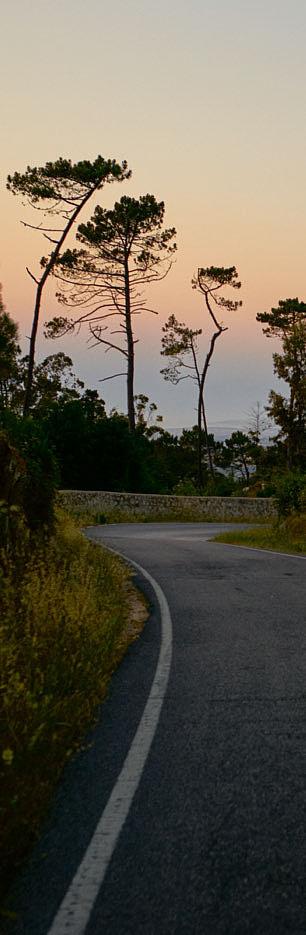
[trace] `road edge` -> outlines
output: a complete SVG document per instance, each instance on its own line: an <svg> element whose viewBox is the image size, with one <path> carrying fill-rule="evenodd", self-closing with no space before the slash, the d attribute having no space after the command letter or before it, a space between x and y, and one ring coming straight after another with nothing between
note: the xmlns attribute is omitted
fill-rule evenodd
<svg viewBox="0 0 306 935"><path fill-rule="evenodd" d="M95 902L140 781L157 727L168 684L172 655L172 622L168 602L158 582L140 565L117 550L109 549L138 571L150 584L156 596L160 611L161 621L161 640L159 656L151 689L137 729L120 773L82 860L48 931L48 935L67 935L70 931L74 935L83 935L89 920Z"/></svg>

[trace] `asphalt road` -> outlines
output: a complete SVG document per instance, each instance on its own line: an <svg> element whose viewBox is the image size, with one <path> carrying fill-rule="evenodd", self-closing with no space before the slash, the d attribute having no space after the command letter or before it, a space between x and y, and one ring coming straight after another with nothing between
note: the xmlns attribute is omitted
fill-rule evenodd
<svg viewBox="0 0 306 935"><path fill-rule="evenodd" d="M236 548L206 541L220 527L202 524L141 524L91 528L90 535L139 563L159 584L169 604L173 628L172 660L169 676L159 671L158 691L163 698L143 766L139 749L132 754L140 773L131 802L99 890L99 859L96 852L96 876L82 896L83 871L65 923L60 920L60 906L80 865L118 778L152 689L153 694L165 632L155 593L147 579L138 578L151 601L151 616L140 638L129 651L114 679L100 722L82 752L67 768L42 838L11 897L10 907L19 914L13 929L19 935L62 935L69 932L87 935L174 935L305 935L306 929L306 626L306 559ZM78 898L85 900L86 912L78 928ZM115 804L119 823L124 795L120 789ZM131 765L126 787L134 782ZM152 725L148 714L145 726L150 731Z"/></svg>

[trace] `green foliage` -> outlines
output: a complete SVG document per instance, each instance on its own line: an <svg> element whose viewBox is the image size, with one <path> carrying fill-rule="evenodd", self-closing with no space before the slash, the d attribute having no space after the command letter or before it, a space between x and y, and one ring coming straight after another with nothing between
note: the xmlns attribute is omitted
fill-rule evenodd
<svg viewBox="0 0 306 935"><path fill-rule="evenodd" d="M206 283L211 284L211 289L215 285L222 287L230 284L233 288L240 289L241 287L241 283L238 279L238 274L235 266L227 268L221 267L211 266L206 268L199 268L198 272L201 279L205 280Z"/></svg>
<svg viewBox="0 0 306 935"><path fill-rule="evenodd" d="M10 414L3 414L2 423L4 430L1 435L3 449L6 445L8 469L3 476L3 485L0 497L9 507L18 505L28 529L32 532L48 535L53 528L54 516L54 497L58 474L56 462L52 449L49 445L47 437L41 424L31 418L23 420ZM12 479L10 488L6 478L10 471ZM7 493L8 487L11 492Z"/></svg>
<svg viewBox="0 0 306 935"><path fill-rule="evenodd" d="M286 517L293 513L301 513L305 507L306 501L306 476L296 472L290 472L278 481L276 492L276 496L278 507L278 512L280 517Z"/></svg>
<svg viewBox="0 0 306 935"><path fill-rule="evenodd" d="M121 308L122 304L118 298L122 275L122 268L128 261L131 292L133 298L133 285L144 281L149 282L160 278L159 268L166 259L171 257L177 248L173 240L176 232L174 228L163 229L164 217L164 202L157 202L153 195L144 195L137 199L124 196L115 204L113 209L104 209L98 205L89 223L79 225L77 237L84 246L79 250L68 250L56 261L63 275L67 274L67 284L71 286L71 276L76 286L80 277L83 289L82 304L89 305L89 300L84 288L86 283L90 292L92 301L101 295L109 296L109 305L117 307L111 295L110 285L116 292L116 298ZM65 294L61 293L57 296L65 303ZM138 307L140 297L135 295L134 298ZM78 305L77 298L73 304Z"/></svg>
<svg viewBox="0 0 306 935"><path fill-rule="evenodd" d="M294 328L299 324L306 322L306 303L300 302L298 298L279 300L278 308L271 308L270 312L257 313L256 320L268 326L263 328L263 332L269 337L282 337L291 333Z"/></svg>
<svg viewBox="0 0 306 935"><path fill-rule="evenodd" d="M142 434L151 439L154 436L163 434L162 421L163 423L163 416L158 413L158 407L154 402L150 402L149 397L144 394L138 394L134 397L136 421L136 427L138 434Z"/></svg>
<svg viewBox="0 0 306 935"><path fill-rule="evenodd" d="M306 554L306 514L300 514L287 517L282 522L278 522L241 530L232 530L217 536L214 541L243 546L296 554Z"/></svg>
<svg viewBox="0 0 306 935"><path fill-rule="evenodd" d="M0 286L0 406L5 406L8 402L8 385L10 380L16 377L18 368L17 365L17 359L20 352L20 348L18 344L18 326L5 310L2 300Z"/></svg>
<svg viewBox="0 0 306 935"><path fill-rule="evenodd" d="M82 309L82 314L73 319L62 316L47 323L45 334L52 338L72 331L75 326L87 324L95 343L101 343L107 350L113 349L124 358L125 371L104 378L110 379L114 376L127 376L127 408L130 432L134 432L136 428L134 402L134 373L135 341L133 330L133 316L153 309L147 308L142 288L145 284L161 280L169 271L176 248L174 228L164 229L164 202L157 202L154 196L147 194L139 198L123 197L115 204L113 209L104 209L98 205L89 223L79 225L77 237L83 246L80 250L69 250L58 256L54 268L54 273L61 280L61 292L57 292L57 297L63 304Z"/></svg>
<svg viewBox="0 0 306 935"><path fill-rule="evenodd" d="M42 363L37 365L34 371L33 396L33 404L36 407L45 407L56 401L65 401L79 396L80 390L84 388L84 384L80 379L76 378L72 368L73 366L71 358L62 352L58 352L45 358Z"/></svg>
<svg viewBox="0 0 306 935"><path fill-rule="evenodd" d="M173 313L161 330L163 334L161 355L170 358L166 367L160 371L165 380L175 384L188 377L199 381L199 374L196 357L197 351L197 339L202 333L202 329L194 330L186 326L184 322L179 323ZM184 373L186 369L192 372L188 374Z"/></svg>
<svg viewBox="0 0 306 935"><path fill-rule="evenodd" d="M199 492L195 486L195 485L191 479L181 479L173 488L172 493L177 496L198 496Z"/></svg>
<svg viewBox="0 0 306 935"><path fill-rule="evenodd" d="M131 177L125 161L119 164L113 159L105 159L99 155L92 163L88 160L84 160L74 163L69 159L60 157L53 162L47 162L45 166L39 167L27 167L25 173L16 172L7 178L7 187L14 195L21 194L27 197L30 203L35 207L40 201L63 202L63 207L66 199L82 199L88 190L101 188L106 181L121 180Z"/></svg>
<svg viewBox="0 0 306 935"><path fill-rule="evenodd" d="M200 490L198 475L198 467L197 463L199 438L198 426L194 425L192 428L183 430L178 440L177 463L177 472L179 472L178 480L183 480L185 483L187 479L192 481L196 489ZM207 453L205 433L201 429L201 437L202 467L204 487L208 477L206 458ZM209 442L212 447L213 444L213 436L209 434Z"/></svg>
<svg viewBox="0 0 306 935"><path fill-rule="evenodd" d="M127 418L116 413L107 418L104 408L103 402L95 391L87 391L81 398L63 403L56 404L45 413L43 419L44 430L49 441L49 445L54 450L60 469L60 483L62 487L81 489L106 489L139 491L154 488L154 482L150 472L151 453L149 440L141 428L134 435L130 433Z"/></svg>
<svg viewBox="0 0 306 935"><path fill-rule="evenodd" d="M126 163L118 164L113 160L105 160L100 155L92 164L87 160L72 164L71 160L60 158L53 163L49 162L43 167L28 167L24 174L15 172L13 176L8 175L7 188L14 194L21 194L26 197L30 205L50 215L58 215L64 226L59 228L42 228L42 225L37 225L37 229L41 231L52 247L47 257L42 257L41 262L42 272L39 279L27 267L27 271L36 285L36 292L30 340L29 354L23 410L23 415L29 415L32 403L32 390L36 343L42 296L46 283L57 262L60 253L69 233L84 207L95 192L102 187L105 182L121 181L130 176Z"/></svg>
<svg viewBox="0 0 306 935"><path fill-rule="evenodd" d="M306 322L301 321L293 326L291 332L283 335L283 354L276 353L273 355L274 371L278 378L286 382L289 388L289 399L273 390L270 393L267 411L279 428L278 438L285 441L287 448L287 462L290 467L303 467L306 462Z"/></svg>
<svg viewBox="0 0 306 935"><path fill-rule="evenodd" d="M269 396L268 413L280 430L276 439L285 442L287 466L289 470L296 469L304 469L306 461L306 304L296 299L279 300L278 308L272 308L270 313L257 313L257 320L268 325L263 330L268 337L277 337L282 339L282 353L277 352L273 354L274 371L278 378L286 382L289 389L289 396L287 397L272 389Z"/></svg>
<svg viewBox="0 0 306 935"><path fill-rule="evenodd" d="M219 293L223 288L230 287L239 290L241 287L241 283L238 279L238 275L235 265L228 268L211 266L206 268L202 267L198 268L197 276L192 279L192 288L197 289L203 293L208 305L211 300L216 305L229 311L235 311L242 306L242 301L234 301ZM209 307L210 315L213 308Z"/></svg>
<svg viewBox="0 0 306 935"><path fill-rule="evenodd" d="M47 356L41 363L34 365L31 400L32 404L32 415L36 416L49 408L56 402L63 402L79 397L85 384L75 376L71 358L62 352ZM29 359L27 355L17 361L14 375L6 383L6 398L8 406L17 413L22 413L27 378Z"/></svg>
<svg viewBox="0 0 306 935"><path fill-rule="evenodd" d="M257 443L248 435L237 429L224 443L219 444L216 453L216 464L225 468L229 468L240 472L242 478L248 483L250 479L250 468L255 464L258 457L258 451L259 447Z"/></svg>
<svg viewBox="0 0 306 935"><path fill-rule="evenodd" d="M25 536L25 516L23 506L23 500L26 466L18 451L12 445L5 431L0 431L0 461L1 465L0 486L0 550L3 554L3 560L6 561L8 556L17 552L19 535Z"/></svg>
<svg viewBox="0 0 306 935"><path fill-rule="evenodd" d="M56 461L53 453L49 446L47 438L38 423L30 419L23 422L23 429L21 441L22 450L27 466L27 472L24 493L24 508L27 522L30 530L37 532L41 530L47 533L52 529L54 518L54 493L58 475Z"/></svg>
<svg viewBox="0 0 306 935"><path fill-rule="evenodd" d="M81 224L78 229L78 239L87 246L90 243L102 249L102 253L108 261L109 256L104 245L111 245L111 256L115 263L123 259L124 251L124 246L119 235L123 232L127 238L127 245L129 253L134 246L135 257L138 263L147 265L150 260L156 261L156 250L166 249L170 254L176 249L176 245L169 244L176 232L174 228L162 231L165 209L164 202L157 202L154 196L147 194L136 199L125 195L115 204L113 209L104 209L100 206L96 207L92 220L86 224Z"/></svg>
<svg viewBox="0 0 306 935"><path fill-rule="evenodd" d="M68 518L60 513L54 534L47 544L33 543L31 553L25 540L23 547L23 561L18 564L8 563L5 575L0 575L1 661L2 674L0 756L2 865L1 879L4 886L15 866L34 839L51 793L67 759L79 744L92 720L97 704L103 699L109 679L130 641L136 636L138 631L125 625L131 614L129 608L128 571L114 556L86 541Z"/></svg>
<svg viewBox="0 0 306 935"><path fill-rule="evenodd" d="M217 470L213 478L210 477L205 484L203 493L207 496L216 496L223 497L232 496L236 491L239 496L241 492L235 483L233 477L220 474Z"/></svg>

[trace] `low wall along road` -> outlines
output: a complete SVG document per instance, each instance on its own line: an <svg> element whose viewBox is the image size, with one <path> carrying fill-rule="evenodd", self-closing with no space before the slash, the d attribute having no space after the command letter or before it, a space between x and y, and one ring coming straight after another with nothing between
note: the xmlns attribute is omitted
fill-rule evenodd
<svg viewBox="0 0 306 935"><path fill-rule="evenodd" d="M58 493L58 502L64 507L74 509L80 512L90 511L113 516L117 514L124 521L132 517L158 520L166 518L170 521L187 518L191 521L225 521L242 520L254 522L268 520L277 514L276 501L272 498L249 498L199 497L98 491L65 490Z"/></svg>

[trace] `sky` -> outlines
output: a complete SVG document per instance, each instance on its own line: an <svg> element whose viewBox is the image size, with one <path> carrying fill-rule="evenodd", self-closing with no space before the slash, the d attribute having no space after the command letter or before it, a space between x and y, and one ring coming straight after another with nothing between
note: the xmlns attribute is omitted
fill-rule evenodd
<svg viewBox="0 0 306 935"><path fill-rule="evenodd" d="M98 199L109 208L120 196L150 193L165 201L167 226L176 226L178 250L175 264L165 281L148 289L148 301L158 312L158 317L147 315L137 322L136 393L143 392L156 402L168 428L177 430L195 423L195 399L191 380L174 387L161 380L161 327L171 313L192 327L203 328L202 358L211 332L201 296L191 290L191 279L199 266L236 266L242 283L243 308L227 318L228 331L219 340L207 382L208 424L217 434L248 425L248 414L258 401L264 406L274 382L272 356L277 345L263 336L255 312L270 309L281 298L306 297L305 270L306 199L305 178L306 121L306 6L303 0L190 0L120 0L113 4L98 0L11 0L2 10L1 99L0 277L6 308L19 323L22 346L26 352L33 310L34 290L25 270L26 264L36 273L46 244L41 235L22 226L21 220L33 221L31 211L5 189L6 174L64 156L76 161L101 155L127 161L133 173L130 182L105 188ZM90 386L99 388L108 408L126 409L124 380L118 379L100 384L99 380L118 369L118 360L99 348L89 350L86 333L54 343L43 339L41 325L38 343L38 360L60 349L72 356L76 372ZM45 297L43 315L46 320L61 312L51 287Z"/></svg>

